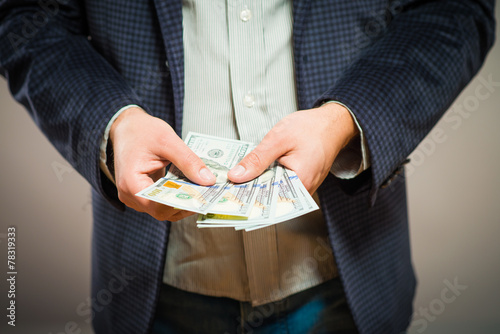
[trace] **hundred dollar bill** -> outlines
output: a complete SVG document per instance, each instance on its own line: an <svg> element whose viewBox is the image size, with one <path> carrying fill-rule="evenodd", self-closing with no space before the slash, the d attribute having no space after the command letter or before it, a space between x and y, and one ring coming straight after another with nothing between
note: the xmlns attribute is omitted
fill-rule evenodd
<svg viewBox="0 0 500 334"><path fill-rule="evenodd" d="M194 186L189 183L184 183L181 181L174 182L166 178L161 178L152 185L138 193L135 195L176 208L199 213L204 214L212 204L214 199L218 197L219 193L222 191L221 187L204 187Z"/></svg>
<svg viewBox="0 0 500 334"><path fill-rule="evenodd" d="M245 229L245 231L250 231L286 221L308 213L319 208L313 199L300 181L296 173L284 167L282 175L279 181L278 190L278 196L276 204L276 210L272 220L265 222L260 222L252 226L247 225L238 227L235 229Z"/></svg>
<svg viewBox="0 0 500 334"><path fill-rule="evenodd" d="M219 201L210 207L210 214L229 215L239 217L248 217L255 201L257 194L257 179L243 184L230 184L226 187L224 192Z"/></svg>
<svg viewBox="0 0 500 334"><path fill-rule="evenodd" d="M216 183L212 186L200 186L189 181L177 167L171 165L166 176L136 195L180 209L199 213L198 227L233 227L238 230L242 229L249 231L289 220L319 208L294 172L275 163L256 179L243 184L233 184L228 180L227 173L233 167L247 154L254 148L253 144L236 140L232 140L193 133L189 133L186 139L187 144L203 161L216 177Z"/></svg>
<svg viewBox="0 0 500 334"><path fill-rule="evenodd" d="M142 191L136 195L174 207L202 214L209 212L209 208L220 202L225 193L229 190L232 183L228 181L227 172L241 160L253 147L252 143L204 135L190 132L185 141L187 145L194 153L198 155L201 159L216 177L216 181L215 185L207 187L193 183L187 179L184 175L176 166L172 165L165 177L159 180L153 185ZM248 196L245 199L252 201Z"/></svg>
<svg viewBox="0 0 500 334"><path fill-rule="evenodd" d="M287 217L292 216L295 212L298 216L303 209L302 201L296 189L294 189L294 185L288 177L285 169L278 183L278 194L275 207L275 211L272 219L268 219L267 221L261 221L251 225L241 225L235 228L238 230L243 229L250 231L279 223L287 219Z"/></svg>
<svg viewBox="0 0 500 334"><path fill-rule="evenodd" d="M278 179L281 178L282 168L275 164L274 164L263 173L257 180L255 187L257 189L255 199L248 218L244 218L231 215L224 215L211 213L199 217L198 222L198 227L233 227L247 225L254 225L260 222L268 222L274 215L276 207Z"/></svg>

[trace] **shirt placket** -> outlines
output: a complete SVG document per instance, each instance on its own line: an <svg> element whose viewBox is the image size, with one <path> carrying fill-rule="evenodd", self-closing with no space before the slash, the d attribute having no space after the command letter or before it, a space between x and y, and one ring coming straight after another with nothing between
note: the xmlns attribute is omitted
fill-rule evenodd
<svg viewBox="0 0 500 334"><path fill-rule="evenodd" d="M229 44L229 66L232 97L237 127L241 140L258 143L272 126L265 101L266 79L266 67L263 13L261 1L228 1L227 15Z"/></svg>
<svg viewBox="0 0 500 334"><path fill-rule="evenodd" d="M258 143L271 128L273 124L265 104L266 74L263 11L261 1L227 1L229 48L229 62L232 99L237 127L240 139ZM267 300L279 287L279 276L277 238L275 228L268 228L243 234L243 240L249 285L250 297L254 304Z"/></svg>

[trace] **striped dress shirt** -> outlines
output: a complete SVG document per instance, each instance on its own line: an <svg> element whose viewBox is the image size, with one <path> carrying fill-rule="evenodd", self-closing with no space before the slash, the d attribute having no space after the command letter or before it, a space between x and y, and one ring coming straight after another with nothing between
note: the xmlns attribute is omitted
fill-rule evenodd
<svg viewBox="0 0 500 334"><path fill-rule="evenodd" d="M189 131L259 143L264 136L280 119L297 110L292 47L292 3L285 0L240 1L218 0L211 1L183 0L183 32L185 75L185 92L182 135L186 136ZM326 227L320 210L284 223L251 232L235 231L231 228L198 229L195 223L196 215L172 224L163 282L181 289L207 295L228 297L258 305L278 300L321 283L337 275L332 252L327 240Z"/></svg>

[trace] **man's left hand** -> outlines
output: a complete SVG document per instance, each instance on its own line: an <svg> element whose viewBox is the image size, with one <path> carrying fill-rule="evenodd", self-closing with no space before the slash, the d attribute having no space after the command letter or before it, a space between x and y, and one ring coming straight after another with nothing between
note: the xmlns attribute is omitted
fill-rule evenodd
<svg viewBox="0 0 500 334"><path fill-rule="evenodd" d="M342 148L353 138L360 133L348 109L336 103L328 103L317 108L295 112L282 119L268 132L259 145L228 173L229 179L236 183L246 182L257 177L276 160L281 164L297 173L299 178L309 192L313 194L327 176L336 157Z"/></svg>

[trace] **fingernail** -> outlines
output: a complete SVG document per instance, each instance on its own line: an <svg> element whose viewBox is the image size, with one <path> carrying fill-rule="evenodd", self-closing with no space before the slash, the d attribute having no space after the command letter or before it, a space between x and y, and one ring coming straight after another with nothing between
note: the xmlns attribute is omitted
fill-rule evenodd
<svg viewBox="0 0 500 334"><path fill-rule="evenodd" d="M200 177L204 179L205 181L209 182L213 182L215 181L215 177L210 171L208 168L202 168L199 172Z"/></svg>
<svg viewBox="0 0 500 334"><path fill-rule="evenodd" d="M246 170L242 165L236 165L231 171L231 172L233 175L234 176L240 176L244 174Z"/></svg>

